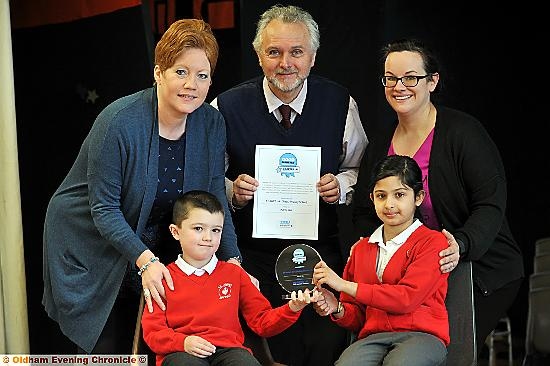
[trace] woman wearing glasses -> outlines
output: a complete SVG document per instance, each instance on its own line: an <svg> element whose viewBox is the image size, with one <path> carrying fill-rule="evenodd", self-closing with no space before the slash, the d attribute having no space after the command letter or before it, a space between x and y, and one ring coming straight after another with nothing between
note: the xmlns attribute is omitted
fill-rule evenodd
<svg viewBox="0 0 550 366"><path fill-rule="evenodd" d="M498 149L480 122L466 113L435 104L431 100L431 96L436 90L441 77L438 63L433 53L417 40L400 40L383 47L384 74L381 78L387 101L397 115L397 121L389 128L371 141L363 157L353 199L353 222L359 236L369 236L381 223L377 217L367 189L374 165L385 156L393 154L406 155L415 159L421 168L426 196L420 208L424 224L430 228L444 231L450 246L441 252L440 268L442 272L451 272L460 260L469 260L473 262L474 292L476 319L476 340L478 345L483 345L487 336L511 306L519 290L524 274L523 261L521 251L510 231L505 214L507 191L504 168Z"/></svg>

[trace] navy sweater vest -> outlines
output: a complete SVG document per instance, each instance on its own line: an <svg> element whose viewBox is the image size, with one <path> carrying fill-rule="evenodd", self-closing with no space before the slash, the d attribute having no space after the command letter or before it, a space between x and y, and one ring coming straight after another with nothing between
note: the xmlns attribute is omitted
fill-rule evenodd
<svg viewBox="0 0 550 366"><path fill-rule="evenodd" d="M262 83L263 77L259 77L243 83L219 95L217 99L218 107L225 119L227 127L227 152L229 156L229 165L226 176L233 181L239 174L245 173L255 177L255 145L321 146L321 176L328 173L337 174L342 147L343 137L349 105L349 93L345 88L322 77L310 75L308 79L308 91L302 114L296 116L292 126L288 131L283 128L272 113L269 113L263 92ZM234 213L233 218L238 237L239 247L243 249L261 246L264 250L277 254L287 246L292 244L291 240L251 238L252 228L252 204L248 204L245 208ZM319 241L307 243L315 247L329 246L338 249L336 206L320 202Z"/></svg>

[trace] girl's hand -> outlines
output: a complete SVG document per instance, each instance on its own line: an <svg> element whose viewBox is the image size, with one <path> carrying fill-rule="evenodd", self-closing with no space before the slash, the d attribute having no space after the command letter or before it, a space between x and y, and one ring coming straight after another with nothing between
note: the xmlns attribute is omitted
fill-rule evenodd
<svg viewBox="0 0 550 366"><path fill-rule="evenodd" d="M318 315L322 316L326 316L332 314L337 308L338 300L335 295L329 290L325 288L319 288L319 294L318 299L313 305L314 309Z"/></svg>
<svg viewBox="0 0 550 366"><path fill-rule="evenodd" d="M316 287L320 287L325 284L329 286L335 290L341 293L344 283L343 279L338 276L330 267L328 267L324 261L321 261L314 267L313 280Z"/></svg>

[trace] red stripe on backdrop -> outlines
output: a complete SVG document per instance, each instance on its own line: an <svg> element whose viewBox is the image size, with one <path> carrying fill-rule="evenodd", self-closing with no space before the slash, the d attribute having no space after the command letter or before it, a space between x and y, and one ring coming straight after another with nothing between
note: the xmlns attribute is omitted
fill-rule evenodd
<svg viewBox="0 0 550 366"><path fill-rule="evenodd" d="M13 28L24 28L33 27L50 24L62 23L111 12L121 9L141 5L141 0L16 0L10 2L11 23Z"/></svg>
<svg viewBox="0 0 550 366"><path fill-rule="evenodd" d="M197 19L203 19L209 23L213 29L227 29L235 27L235 17L234 10L235 4L234 0L212 0L208 1L202 0L193 0L193 17Z"/></svg>

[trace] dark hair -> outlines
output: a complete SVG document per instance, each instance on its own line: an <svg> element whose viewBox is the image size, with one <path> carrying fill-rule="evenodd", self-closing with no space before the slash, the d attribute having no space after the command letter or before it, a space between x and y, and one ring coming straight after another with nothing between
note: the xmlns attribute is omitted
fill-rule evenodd
<svg viewBox="0 0 550 366"><path fill-rule="evenodd" d="M372 193L377 182L385 178L394 176L399 178L402 184L412 189L416 197L423 188L422 172L416 161L412 158L402 155L388 155L377 163L373 171L369 192ZM422 219L418 207L415 212L415 217L421 219Z"/></svg>
<svg viewBox="0 0 550 366"><path fill-rule="evenodd" d="M390 52L391 53L408 51L418 53L422 58L423 62L423 66L427 74L432 74L437 73L441 75L441 67L437 57L434 51L421 41L417 39L412 38L410 39L401 39L390 42L382 48L382 55L381 60L382 68ZM441 77L436 88L435 92L443 88L443 81Z"/></svg>
<svg viewBox="0 0 550 366"><path fill-rule="evenodd" d="M224 214L224 208L216 196L206 191L197 190L193 190L185 193L176 200L173 207L173 211L172 220L175 225L179 226L183 220L187 219L191 210L196 208L200 208L206 210L211 213L220 213Z"/></svg>

